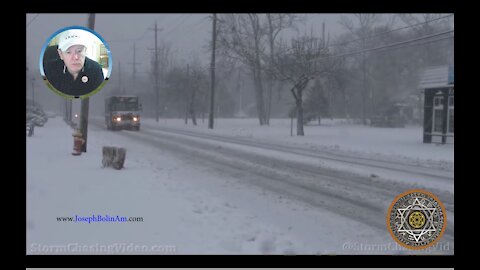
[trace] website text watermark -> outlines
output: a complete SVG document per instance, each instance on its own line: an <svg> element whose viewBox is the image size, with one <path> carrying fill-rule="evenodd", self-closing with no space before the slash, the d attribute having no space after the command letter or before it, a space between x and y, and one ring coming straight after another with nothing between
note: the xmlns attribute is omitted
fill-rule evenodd
<svg viewBox="0 0 480 270"><path fill-rule="evenodd" d="M89 224L93 222L144 222L143 217L128 217L116 215L111 215L113 216L106 214L108 215L100 215L82 216L76 215L72 217L56 217L57 222L76 222L89 223Z"/></svg>
<svg viewBox="0 0 480 270"><path fill-rule="evenodd" d="M351 242L345 242L342 246L342 250L359 251L375 252L384 251L410 251L412 250L402 246L395 242L383 243L373 243ZM433 245L423 250L429 252L448 251L452 250L453 246L450 246L450 241L440 242Z"/></svg>
<svg viewBox="0 0 480 270"><path fill-rule="evenodd" d="M93 244L89 244L71 243L55 245L48 245L36 243L32 243L29 248L29 254L156 254L177 253L177 247L172 245L142 245L131 243L123 243L101 244L97 243Z"/></svg>

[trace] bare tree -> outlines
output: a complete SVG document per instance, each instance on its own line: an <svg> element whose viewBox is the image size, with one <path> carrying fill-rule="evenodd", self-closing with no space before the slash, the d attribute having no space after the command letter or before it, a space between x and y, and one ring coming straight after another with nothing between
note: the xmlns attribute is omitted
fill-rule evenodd
<svg viewBox="0 0 480 270"><path fill-rule="evenodd" d="M191 64L188 65L186 77L187 77L186 83L187 85L187 95L189 90L189 96L186 97L188 100L186 108L186 118L185 122L187 123L187 118L190 117L194 125L197 125L196 114L197 116L197 107L200 106L203 108L207 106L204 104L204 100L197 100L199 91L201 96L206 96L208 85L208 76L206 72L206 69L202 68L201 62L198 56L194 54Z"/></svg>
<svg viewBox="0 0 480 270"><path fill-rule="evenodd" d="M268 40L269 50L269 54L268 65L273 65L274 61L275 49L275 42L280 32L285 29L290 28L295 28L297 22L302 21L302 18L297 15L293 14L266 14L267 23L266 30ZM266 103L266 123L268 126L271 112L272 100L272 91L273 87L274 79L271 73L268 73L268 79L267 92L265 97Z"/></svg>
<svg viewBox="0 0 480 270"><path fill-rule="evenodd" d="M412 28L415 35L413 36L418 37L423 36L435 33L436 31L449 29L454 27L450 24L450 20L454 17L447 14L399 14L398 17L406 24ZM431 66L440 65L444 63L445 59L445 54L435 44L427 43L420 50L421 59L423 63L423 66Z"/></svg>
<svg viewBox="0 0 480 270"><path fill-rule="evenodd" d="M218 75L216 81L217 92L216 97L216 114L225 116L228 115L233 115L234 111L234 105L233 107L234 100L233 96L235 87L233 82L238 76L238 70L243 64L231 58L225 57L219 57L216 66L216 71Z"/></svg>
<svg viewBox="0 0 480 270"><path fill-rule="evenodd" d="M188 117L193 113L194 95L195 91L190 85L190 66L191 65L187 64L186 69L185 80L183 81L185 90L186 90L185 103L185 124L188 124ZM192 118L192 122L196 125L196 121L193 121L193 119L196 117L192 117ZM190 92L190 96L188 95Z"/></svg>
<svg viewBox="0 0 480 270"><path fill-rule="evenodd" d="M330 101L327 93L331 80L330 75L325 77L315 79L312 87L308 88L306 94L306 98L304 102L304 123L307 123L316 118L318 120L318 124L320 126L322 117L331 117L330 106Z"/></svg>
<svg viewBox="0 0 480 270"><path fill-rule="evenodd" d="M167 42L161 41L158 47L157 56L152 57L151 62L152 70L151 68L152 73L150 75L151 79L154 80L156 76L159 83L161 91L160 92L159 110L164 108L167 103L166 96L165 75L170 68L174 66L175 58L175 52L172 48L171 43ZM152 53L155 54L155 52Z"/></svg>
<svg viewBox="0 0 480 270"><path fill-rule="evenodd" d="M175 116L185 115L185 109L187 106L189 99L189 91L187 91L186 84L187 79L185 67L182 67L178 65L173 65L166 73L164 85L165 94L165 98L168 102L169 105L168 112L170 115Z"/></svg>
<svg viewBox="0 0 480 270"><path fill-rule="evenodd" d="M334 71L335 82L334 86L343 97L341 97L345 115L355 112L361 114L365 91L355 91L362 88L364 70L366 70L366 78L368 93L366 107L373 113L380 113L392 103L400 101L415 92L418 82L418 76L428 57L425 48L427 47L436 64L446 64L449 60L448 51L453 49L453 40L432 41L408 46L400 46L395 48L370 52L365 55L368 65L363 69L365 62L362 53L343 58L345 63L339 66L340 70ZM383 14L383 22L375 25L370 31L365 41L367 49L374 47L380 47L451 29L440 28L449 26L445 18L435 16L425 19L420 14L412 15L407 14L400 16L396 15L387 17ZM361 51L363 47L363 38L361 38L360 28L354 24L352 20L345 20L347 29L353 30L343 34L335 40L334 55L342 55L350 52ZM410 18L411 15L415 18L405 27L392 26L393 18ZM419 28L426 27L424 21L430 19L428 30L422 32Z"/></svg>
<svg viewBox="0 0 480 270"><path fill-rule="evenodd" d="M297 136L304 136L303 121L303 93L308 84L311 80L324 74L332 67L332 62L329 58L329 53L327 45L325 41L311 35L305 35L292 39L290 45L284 42L281 42L274 60L275 64L274 68L272 72L278 79L290 82L293 86L290 90L295 101L295 106L297 118Z"/></svg>
<svg viewBox="0 0 480 270"><path fill-rule="evenodd" d="M264 93L262 78L262 69L261 56L265 49L262 39L265 30L261 27L260 19L258 14L244 14L240 15L232 14L225 14L220 16L218 28L219 28L218 39L220 55L236 59L249 67L253 80L255 93L257 113L260 125L266 124L266 119Z"/></svg>
<svg viewBox="0 0 480 270"><path fill-rule="evenodd" d="M339 23L350 32L356 36L361 43L357 48L366 49L369 41L370 41L369 37L375 24L381 19L381 15L377 14L354 14L355 19L356 23L350 17L342 16ZM367 124L366 117L366 106L368 96L372 97L372 93L370 92L367 79L368 75L367 60L367 53L363 52L361 60L361 67L363 74L362 101L362 121L365 126Z"/></svg>

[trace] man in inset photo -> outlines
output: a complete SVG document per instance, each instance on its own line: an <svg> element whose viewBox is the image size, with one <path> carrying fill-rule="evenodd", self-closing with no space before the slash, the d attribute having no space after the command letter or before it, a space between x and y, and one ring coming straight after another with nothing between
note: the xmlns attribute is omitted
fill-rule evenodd
<svg viewBox="0 0 480 270"><path fill-rule="evenodd" d="M63 32L59 35L57 52L59 57L55 57L52 59L44 59L44 70L46 78L53 87L64 94L77 97L86 95L98 88L104 80L104 74L100 64L86 56L86 52L89 46L89 39L85 30L77 29L72 29Z"/></svg>

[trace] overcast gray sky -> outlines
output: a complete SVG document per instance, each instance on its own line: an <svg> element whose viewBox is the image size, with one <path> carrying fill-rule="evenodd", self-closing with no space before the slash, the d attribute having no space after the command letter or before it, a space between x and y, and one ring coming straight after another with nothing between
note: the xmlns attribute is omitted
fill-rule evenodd
<svg viewBox="0 0 480 270"><path fill-rule="evenodd" d="M115 76L119 60L123 68L132 69L133 55L133 43L135 42L137 62L141 63L137 67L138 72L147 72L150 66L148 60L151 56L150 49L154 48L155 37L153 29L156 20L159 30L157 39L171 43L179 58L187 57L194 53L198 55L202 61L208 62L211 56L205 47L211 39L211 30L212 26L210 14L96 14L95 31L102 36L111 49L113 65L112 70L112 77ZM75 25L86 26L88 14L27 14L26 18L27 26L27 64L33 68L32 72L38 72L39 60L42 47L51 35L61 28ZM326 21L326 29L332 37L343 29L337 24L340 14L309 14L306 26L309 30L311 25L321 33L321 22Z"/></svg>
<svg viewBox="0 0 480 270"><path fill-rule="evenodd" d="M171 44L172 50L176 51L176 59L181 62L196 54L206 67L210 63L211 53L206 47L210 43L212 32L212 25L211 14L192 13L188 14L183 13L177 14L167 13L153 14L101 14L97 13L95 19L95 25L94 29L103 39L110 48L112 57L112 68L110 78L114 83L120 83L118 68L120 62L122 72L133 73L133 45L135 41L137 77L146 79L151 68L150 61L155 42L155 35L153 29L156 21L159 29L158 36L158 41L164 41ZM87 26L88 14L26 14L26 50L27 64L28 68L27 79L28 98L34 98L31 90L36 89L35 99L45 107L54 108L63 108L63 99L48 89L41 79L39 64L40 56L44 45L54 33L63 28L71 26ZM311 29L312 24L316 34L320 35L322 22L326 22L326 30L332 38L343 29L337 24L341 14L302 14L309 18L304 25L299 26L300 30Z"/></svg>

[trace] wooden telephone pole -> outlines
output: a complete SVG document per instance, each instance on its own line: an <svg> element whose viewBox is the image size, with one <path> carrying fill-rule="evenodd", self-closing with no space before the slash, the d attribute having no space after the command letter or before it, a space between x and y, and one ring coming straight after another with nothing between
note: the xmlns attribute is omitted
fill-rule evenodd
<svg viewBox="0 0 480 270"><path fill-rule="evenodd" d="M81 110L80 127L80 131L83 136L84 142L82 146L82 152L87 152L88 125L89 107L89 97L87 97L81 100ZM88 17L88 28L94 30L95 20L95 15L94 13L90 13Z"/></svg>
<svg viewBox="0 0 480 270"><path fill-rule="evenodd" d="M132 69L133 67L132 74L132 83L135 84L136 74L137 73L136 69L136 65L141 64L137 62L136 61L136 50L135 41L133 44L133 62L131 63L129 62L128 64L132 64Z"/></svg>
<svg viewBox="0 0 480 270"><path fill-rule="evenodd" d="M210 106L208 129L213 129L214 127L214 114L215 86L215 57L216 35L216 14L213 14L212 37L212 49L211 70L211 83L210 102Z"/></svg>
<svg viewBox="0 0 480 270"><path fill-rule="evenodd" d="M158 51L157 36L157 32L163 30L162 28L158 29L157 27L157 23L155 20L155 25L154 29L148 29L155 31L155 45L154 52L155 56L154 69L155 90L155 117L157 123L159 120L159 88L158 84L159 68Z"/></svg>

